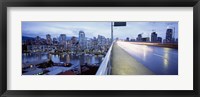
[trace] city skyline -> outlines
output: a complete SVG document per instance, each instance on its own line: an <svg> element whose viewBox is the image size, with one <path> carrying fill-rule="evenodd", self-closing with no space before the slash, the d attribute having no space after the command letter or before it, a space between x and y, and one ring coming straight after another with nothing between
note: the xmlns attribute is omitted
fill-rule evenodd
<svg viewBox="0 0 200 97"><path fill-rule="evenodd" d="M53 38L57 38L61 35L59 34L66 34L67 38L68 36L70 37L74 36L78 37L79 30L80 31L84 31L85 35L87 38L91 38L101 35L105 36L106 38L110 38L111 30L111 22L22 22L22 34L23 36L34 37L39 36L42 38L46 38L46 34L50 34L52 37ZM128 37L131 39L136 39L139 33L140 34L144 34L141 36L146 37L151 37L151 33L154 32L155 32L159 35L158 36L163 38L164 39L165 39L166 33L167 28L171 27L169 28L175 29L175 38L178 38L178 22L127 22L127 26L121 27L114 27L114 38L126 39Z"/></svg>
<svg viewBox="0 0 200 97"><path fill-rule="evenodd" d="M154 74L159 75L177 75L178 73L178 22L22 22L22 74L25 75L101 75L102 73L114 75L122 74L133 75L141 74L144 75L150 75ZM127 70L126 68L133 68ZM135 71L137 67L137 72ZM101 69L105 67L105 69Z"/></svg>

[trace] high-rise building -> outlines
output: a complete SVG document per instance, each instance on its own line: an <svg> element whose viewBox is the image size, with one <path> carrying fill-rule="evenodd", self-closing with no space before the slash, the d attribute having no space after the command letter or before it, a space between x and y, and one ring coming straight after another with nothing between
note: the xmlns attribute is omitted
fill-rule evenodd
<svg viewBox="0 0 200 97"><path fill-rule="evenodd" d="M136 40L139 42L143 41L142 40L142 34L138 34L138 36Z"/></svg>
<svg viewBox="0 0 200 97"><path fill-rule="evenodd" d="M74 36L71 38L72 44L78 44L77 41L77 37Z"/></svg>
<svg viewBox="0 0 200 97"><path fill-rule="evenodd" d="M53 43L54 45L58 45L58 43L57 38L53 38Z"/></svg>
<svg viewBox="0 0 200 97"><path fill-rule="evenodd" d="M158 37L157 40L157 42L162 43L162 37Z"/></svg>
<svg viewBox="0 0 200 97"><path fill-rule="evenodd" d="M149 40L150 42L149 37L144 37L143 39L142 37L142 42L149 42Z"/></svg>
<svg viewBox="0 0 200 97"><path fill-rule="evenodd" d="M59 41L60 45L66 45L66 34L60 34Z"/></svg>
<svg viewBox="0 0 200 97"><path fill-rule="evenodd" d="M71 49L73 52L77 52L77 51L79 48L79 42L77 41L77 37L73 36L71 39Z"/></svg>
<svg viewBox="0 0 200 97"><path fill-rule="evenodd" d="M49 34L47 34L46 37L46 43L49 45L53 44L52 43L51 35Z"/></svg>
<svg viewBox="0 0 200 97"><path fill-rule="evenodd" d="M126 41L129 41L129 37L128 38L127 36Z"/></svg>
<svg viewBox="0 0 200 97"><path fill-rule="evenodd" d="M91 49L92 47L92 39L87 39L86 43L86 47L87 49Z"/></svg>
<svg viewBox="0 0 200 97"><path fill-rule="evenodd" d="M102 40L102 44L105 45L106 45L106 39L103 35Z"/></svg>
<svg viewBox="0 0 200 97"><path fill-rule="evenodd" d="M172 43L173 41L173 36L172 38L173 34L173 30L170 28L166 30L166 38L165 42L168 43Z"/></svg>
<svg viewBox="0 0 200 97"><path fill-rule="evenodd" d="M84 49L86 46L86 40L85 33L83 31L79 31L79 42L81 49Z"/></svg>
<svg viewBox="0 0 200 97"><path fill-rule="evenodd" d="M129 40L133 42L136 40L134 39Z"/></svg>
<svg viewBox="0 0 200 97"><path fill-rule="evenodd" d="M151 35L151 42L157 42L157 33L156 32L152 32Z"/></svg>
<svg viewBox="0 0 200 97"><path fill-rule="evenodd" d="M99 44L101 46L106 44L106 38L104 36L98 35L98 40L97 38L98 42L98 46Z"/></svg>
<svg viewBox="0 0 200 97"><path fill-rule="evenodd" d="M98 47L98 39L95 37L93 37L92 42L92 47L95 49L99 48Z"/></svg>
<svg viewBox="0 0 200 97"><path fill-rule="evenodd" d="M40 42L41 39L38 35L35 39L35 43L36 45L40 45L40 44L41 40Z"/></svg>
<svg viewBox="0 0 200 97"><path fill-rule="evenodd" d="M175 42L178 43L178 39L177 37Z"/></svg>

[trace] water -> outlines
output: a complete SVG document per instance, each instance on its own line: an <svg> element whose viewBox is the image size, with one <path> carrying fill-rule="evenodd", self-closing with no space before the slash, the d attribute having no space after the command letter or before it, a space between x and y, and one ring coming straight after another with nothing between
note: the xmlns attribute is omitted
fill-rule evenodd
<svg viewBox="0 0 200 97"><path fill-rule="evenodd" d="M23 53L22 56L22 63L33 63L38 61L47 60L45 59L50 59L55 63L65 62L66 63L72 63L74 65L81 65L86 63L90 65L99 65L101 63L102 59L102 57L99 57L95 55L90 56L88 55L78 55L80 56L74 55L64 54L56 55L48 54L44 54L40 53L40 54L27 53Z"/></svg>

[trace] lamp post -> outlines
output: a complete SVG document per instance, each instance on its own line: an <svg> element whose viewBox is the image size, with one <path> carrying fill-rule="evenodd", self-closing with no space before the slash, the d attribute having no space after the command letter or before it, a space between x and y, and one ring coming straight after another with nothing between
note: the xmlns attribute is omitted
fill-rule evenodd
<svg viewBox="0 0 200 97"><path fill-rule="evenodd" d="M126 22L114 22L114 25L113 22L111 22L111 40L113 43L113 27L116 26L126 26Z"/></svg>
<svg viewBox="0 0 200 97"><path fill-rule="evenodd" d="M113 22L111 22L111 42L113 42Z"/></svg>

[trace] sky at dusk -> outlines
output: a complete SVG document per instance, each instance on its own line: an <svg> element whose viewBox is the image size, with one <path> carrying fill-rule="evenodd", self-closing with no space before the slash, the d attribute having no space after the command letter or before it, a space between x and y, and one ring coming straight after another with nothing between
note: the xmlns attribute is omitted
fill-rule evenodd
<svg viewBox="0 0 200 97"><path fill-rule="evenodd" d="M78 37L78 34L80 30L84 31L86 36L86 37L91 38L99 36L97 35L102 35L106 37L106 38L110 38L111 36L111 22L39 22L27 21L23 21L22 24L22 34L23 36L34 37L39 36L43 38L46 38L46 34L50 34L52 38L58 38L60 34L66 34L66 36L70 36L68 37L74 36ZM167 28L170 28L175 29L175 38L179 37L178 36L178 22L127 22L127 25L125 26L118 27L114 27L113 31L114 33L114 38L119 37L117 38L124 39L128 37L131 39L136 38L138 34L143 33L142 37L150 37L150 36L153 30L154 31L158 34L158 37L163 37L161 38L165 39L166 31Z"/></svg>

